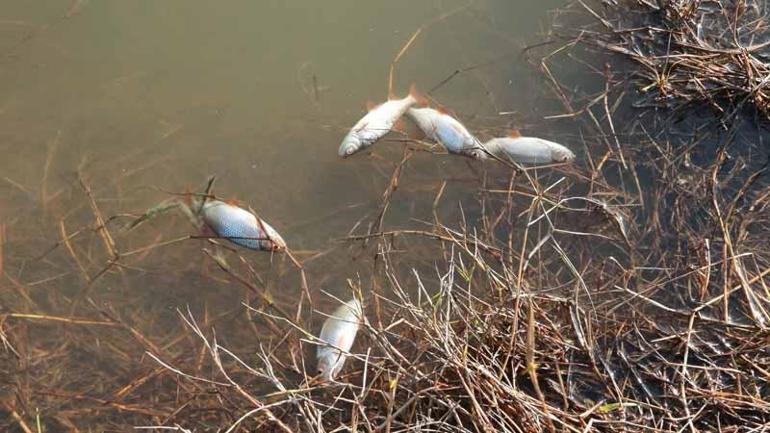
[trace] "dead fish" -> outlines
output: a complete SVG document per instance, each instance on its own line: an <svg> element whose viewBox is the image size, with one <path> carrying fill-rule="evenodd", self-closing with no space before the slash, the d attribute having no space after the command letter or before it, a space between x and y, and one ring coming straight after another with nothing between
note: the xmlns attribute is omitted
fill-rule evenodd
<svg viewBox="0 0 770 433"><path fill-rule="evenodd" d="M486 142L483 146L492 154L503 159L508 159L521 164L545 164L567 162L571 162L575 160L575 155L570 149L560 144L550 141L534 137L523 137L516 130L507 137L494 138Z"/></svg>
<svg viewBox="0 0 770 433"><path fill-rule="evenodd" d="M399 120L407 110L417 102L417 93L413 85L407 97L400 99L390 99L386 102L379 105L369 107L369 112L354 125L343 140L339 148L338 153L340 157L345 158L372 145L391 131Z"/></svg>
<svg viewBox="0 0 770 433"><path fill-rule="evenodd" d="M463 124L450 114L440 109L435 109L428 107L422 108L411 108L407 111L407 115L419 128L426 136L445 147L449 153L458 154L478 159L482 159L486 157L485 153L481 148L479 140L472 134L468 130Z"/></svg>
<svg viewBox="0 0 770 433"><path fill-rule="evenodd" d="M218 237L226 239L233 243L249 249L261 251L283 251L286 247L284 240L273 228L253 213L236 205L218 200L207 200L201 208L200 212L204 225Z"/></svg>
<svg viewBox="0 0 770 433"><path fill-rule="evenodd" d="M363 320L363 309L359 300L353 299L337 308L334 312L324 323L320 332L319 339L326 344L317 347L317 373L325 380L331 381L341 370L346 359L346 353L350 351L359 328L360 324Z"/></svg>

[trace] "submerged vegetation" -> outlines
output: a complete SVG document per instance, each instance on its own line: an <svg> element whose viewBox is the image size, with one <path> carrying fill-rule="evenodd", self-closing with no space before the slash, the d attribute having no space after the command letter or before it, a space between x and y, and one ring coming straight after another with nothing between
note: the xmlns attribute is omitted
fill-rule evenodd
<svg viewBox="0 0 770 433"><path fill-rule="evenodd" d="M150 210L106 215L85 174L58 209L42 194L43 207L59 215L56 242L28 266L45 268L40 281L22 284L6 272L0 314L0 412L9 415L3 426L13 432L88 431L91 425L122 430L198 432L303 431L417 432L760 431L770 423L770 294L768 150L760 137L768 111L768 33L765 5L743 2L671 2L661 7L646 1L592 4L579 1L559 11L546 43L525 53L542 75L551 126L569 131L579 165L523 169L456 159L471 168L474 193L466 195L459 218L449 221L439 211L447 182L431 194L433 219L404 230L384 224L392 200L426 200L409 178L408 162L422 149L404 143L376 208L332 248L303 258L301 252L261 253L266 266L214 239L171 238L182 218L167 218L168 202ZM344 301L315 290L305 274L320 275L340 249L352 258L371 257L367 274L350 275L348 294L362 300L365 319L343 370L332 382L315 379L315 356L321 322ZM215 285L242 287L244 296L213 313L208 306L184 308L166 315L157 304L132 298L134 285L169 285L190 274L201 275L188 295ZM88 214L94 223L76 230L66 226L64 215L70 211ZM200 241L202 262L191 264L176 249ZM31 292L50 278L57 288L42 301ZM587 90L573 82L582 73L600 86ZM4 270L26 265L23 260L5 254ZM227 321L238 323L227 336L214 330ZM145 270L141 282L131 282L125 274ZM129 231L122 229L139 217L143 224ZM40 327L58 327L60 335L40 331ZM762 116L744 115L751 108Z"/></svg>

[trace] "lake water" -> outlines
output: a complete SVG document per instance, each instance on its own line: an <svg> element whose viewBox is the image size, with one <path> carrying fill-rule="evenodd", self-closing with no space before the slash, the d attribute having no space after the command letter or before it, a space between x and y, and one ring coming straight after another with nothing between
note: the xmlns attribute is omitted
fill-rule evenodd
<svg viewBox="0 0 770 433"><path fill-rule="evenodd" d="M190 240L129 255L101 275L110 258L99 234L94 232L94 214L78 177L88 186L103 217L115 217L107 225L121 254L194 232L182 217L166 214L128 233L120 229L132 218L177 192L200 189L209 175L217 175L215 194L247 203L280 232L305 267L312 295L320 300L324 291L348 297L347 278L369 278L375 251L340 241L351 232L366 233L403 148L398 142L381 142L368 152L341 161L336 151L347 129L364 114L366 101L381 102L387 97L388 66L414 31L430 22L396 66L395 93L404 95L412 82L426 93L458 70L467 68L431 94L437 101L455 111L472 129L488 134L501 133L512 127L540 125L541 136L552 135L542 117L552 101L542 101L542 79L520 57L522 47L538 41L551 9L564 3L560 0L534 1L314 1L84 0L32 1L5 1L0 14L0 219L5 230L0 312L105 320L85 298L106 309L106 305L161 346L183 332L175 309L184 307L208 316L239 315L246 291L220 272L201 252L203 241ZM80 411L78 404L51 395L73 393L108 399L122 386L157 365L142 355L147 348L115 331L61 325L47 321L8 319L4 325L17 354L7 349L0 357L1 398L17 397L12 405L32 425L36 409L53 432L72 421L78 426L135 425L143 415L119 410ZM462 158L419 152L408 162L385 219L385 228L423 228L432 218L433 200L447 181L437 212L449 226L478 214L479 166ZM274 296L291 309L300 292L297 271L285 257L241 251ZM402 254L414 256L414 266L430 270L435 262L416 245ZM19 432L20 425L0 405L0 427ZM250 338L226 342L236 350L249 351L257 344L253 333ZM224 339L239 322L216 324ZM246 275L250 271L233 256L228 259ZM136 362L114 365L117 354ZM51 387L40 395L42 382Z"/></svg>

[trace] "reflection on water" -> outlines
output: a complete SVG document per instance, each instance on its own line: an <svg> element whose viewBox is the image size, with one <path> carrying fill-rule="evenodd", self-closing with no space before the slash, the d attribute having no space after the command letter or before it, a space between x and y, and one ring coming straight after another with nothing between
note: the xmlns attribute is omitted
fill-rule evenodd
<svg viewBox="0 0 770 433"><path fill-rule="evenodd" d="M128 256L102 277L105 252L100 236L75 236L77 229L93 230L93 212L77 177L80 172L105 217L118 216L109 224L121 253L190 233L182 217L160 218L127 234L120 231L126 214L135 215L169 196L166 192L200 188L209 174L217 175L216 194L250 204L283 235L305 266L312 293L319 299L321 290L346 294L345 280L370 267L374 253L338 241L354 229L360 233L377 212L380 198L403 147L395 142L376 144L373 157L361 155L342 161L335 152L346 130L363 114L366 100L381 101L386 97L388 66L413 31L439 15L467 4L463 1L232 1L76 1L5 1L0 17L0 219L7 229L4 268L7 277L0 284L1 311L34 311L67 316L72 299L108 301L129 318L149 320L148 335L179 326L173 309L189 304L196 310L210 308L212 317L237 310L243 296L201 254L202 241L193 240ZM538 83L517 53L529 41L536 41L547 11L562 2L489 0L472 2L464 9L424 30L397 66L395 92L404 95L412 81L425 92L465 67L432 96L454 110L475 130L501 132L516 123L537 121ZM408 165L386 217L386 227L421 227L421 220L432 220L434 198L447 180L437 211L446 222L458 220L477 211L478 167L461 158L418 152ZM296 270L285 257L246 253L255 270L276 297L289 304L299 296ZM32 299L20 300L13 285L26 285ZM405 242L400 247L418 255L419 246ZM432 260L421 256L416 265L431 268ZM54 326L34 332L61 332Z"/></svg>

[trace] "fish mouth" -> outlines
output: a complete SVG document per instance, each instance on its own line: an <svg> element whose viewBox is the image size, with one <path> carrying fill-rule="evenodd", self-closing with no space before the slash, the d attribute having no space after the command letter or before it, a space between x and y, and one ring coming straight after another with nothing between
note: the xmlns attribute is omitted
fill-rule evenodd
<svg viewBox="0 0 770 433"><path fill-rule="evenodd" d="M355 132L351 131L343 140L338 150L338 155L342 158L346 158L352 155L362 148L360 139Z"/></svg>
<svg viewBox="0 0 770 433"><path fill-rule="evenodd" d="M275 235L271 235L264 243L267 245L264 245L265 249L272 252L284 252L287 248L285 241L279 236Z"/></svg>
<svg viewBox="0 0 770 433"><path fill-rule="evenodd" d="M554 161L562 163L570 163L575 160L576 156L571 150L567 149L556 149L556 151L552 153Z"/></svg>
<svg viewBox="0 0 770 433"><path fill-rule="evenodd" d="M260 229L264 237L260 243L260 246L262 250L273 252L284 252L287 248L287 244L278 232L272 227L263 221L260 221Z"/></svg>
<svg viewBox="0 0 770 433"><path fill-rule="evenodd" d="M329 381L332 375L331 372L331 367L326 361L320 360L316 368L317 375L316 376L316 380L323 382L324 381Z"/></svg>
<svg viewBox="0 0 770 433"><path fill-rule="evenodd" d="M342 158L346 158L352 155L356 152L356 146L352 144L347 143L343 143L338 152L338 155Z"/></svg>
<svg viewBox="0 0 770 433"><path fill-rule="evenodd" d="M480 148L471 151L470 156L474 159L479 160L483 160L487 159L487 155L485 150Z"/></svg>

